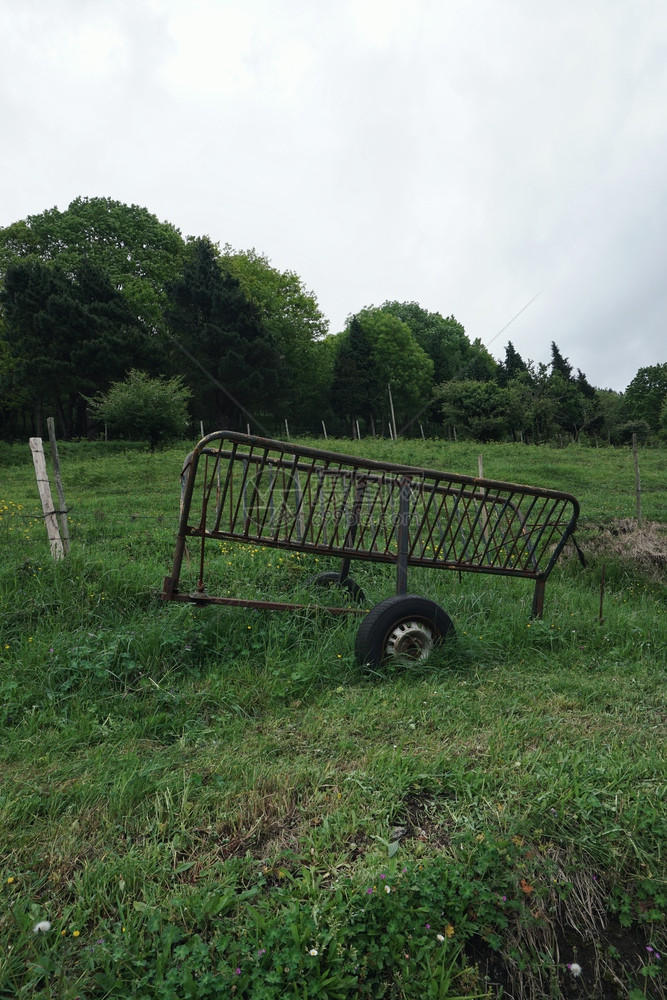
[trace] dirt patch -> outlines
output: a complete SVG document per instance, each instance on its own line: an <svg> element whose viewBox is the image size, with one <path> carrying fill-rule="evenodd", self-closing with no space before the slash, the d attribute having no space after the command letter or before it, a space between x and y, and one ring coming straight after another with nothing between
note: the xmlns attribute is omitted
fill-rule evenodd
<svg viewBox="0 0 667 1000"><path fill-rule="evenodd" d="M640 527L635 519L621 519L597 525L589 523L582 529L579 542L587 561L602 562L606 559L614 559L631 566L634 570L655 581L663 581L667 567L667 523L644 521Z"/></svg>
<svg viewBox="0 0 667 1000"><path fill-rule="evenodd" d="M464 947L468 960L473 962L490 987L492 996L501 996L508 1000L542 1000L546 997L558 997L562 1000L619 1000L628 996L633 987L640 994L662 1000L666 996L664 979L646 979L642 972L648 964L645 933L639 928L623 928L615 921L611 921L591 935L584 937L569 928L558 926L553 927L553 949L560 959L558 964L553 961L553 955L532 947L517 948L513 958L495 951L480 937L471 938Z"/></svg>

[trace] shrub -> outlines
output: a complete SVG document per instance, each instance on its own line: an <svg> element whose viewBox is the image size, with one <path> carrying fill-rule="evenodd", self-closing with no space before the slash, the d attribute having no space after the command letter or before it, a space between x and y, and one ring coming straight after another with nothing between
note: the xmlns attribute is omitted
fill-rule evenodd
<svg viewBox="0 0 667 1000"><path fill-rule="evenodd" d="M107 392L89 400L93 418L105 422L113 432L130 439L142 438L147 439L151 449L169 440L183 436L188 423L187 406L191 393L179 376L168 379L151 377L140 371L132 370L124 381L113 383Z"/></svg>

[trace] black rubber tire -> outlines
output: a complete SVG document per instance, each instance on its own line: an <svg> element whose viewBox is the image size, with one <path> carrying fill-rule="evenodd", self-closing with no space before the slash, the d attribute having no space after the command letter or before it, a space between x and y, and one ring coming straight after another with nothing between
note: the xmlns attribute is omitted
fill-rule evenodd
<svg viewBox="0 0 667 1000"><path fill-rule="evenodd" d="M348 576L343 583L340 583L338 572L322 572L310 578L306 581L307 585L313 587L326 587L339 586L348 592L350 598L358 603L364 603L366 599L364 591L356 582L352 577Z"/></svg>
<svg viewBox="0 0 667 1000"><path fill-rule="evenodd" d="M440 606L431 600L415 595L398 595L382 601L371 610L364 620L357 633L354 652L360 665L377 666L396 657L413 662L426 660L433 647L444 639L455 635L454 627L450 618Z"/></svg>

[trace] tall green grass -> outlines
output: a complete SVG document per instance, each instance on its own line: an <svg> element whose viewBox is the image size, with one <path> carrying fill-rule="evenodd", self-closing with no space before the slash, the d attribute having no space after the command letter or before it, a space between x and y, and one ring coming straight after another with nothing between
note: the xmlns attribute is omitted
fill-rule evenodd
<svg viewBox="0 0 667 1000"><path fill-rule="evenodd" d="M584 572L570 548L547 583L544 621L530 621L531 585L521 581L414 571L409 589L437 598L456 622L457 642L419 665L366 672L353 661L357 617L339 618L314 609L284 614L163 604L157 595L170 568L178 508L178 474L187 445L161 453L84 444L61 446L72 539L71 555L56 565L50 559L28 449L11 448L0 489L0 612L0 833L3 905L0 909L0 997L349 997L559 996L665 996L667 788L665 753L665 585L658 572L648 574L632 557L599 548L600 525L634 515L634 467L628 450L484 446L485 476L572 491L582 502L581 542L591 561ZM304 556L230 545L223 555L231 590L288 600L308 598L308 576L326 566ZM329 448L476 475L478 446L437 442L329 442ZM641 453L644 517L664 523L664 451ZM354 571L373 602L392 592L392 572L368 565ZM600 621L602 563L606 589Z"/></svg>

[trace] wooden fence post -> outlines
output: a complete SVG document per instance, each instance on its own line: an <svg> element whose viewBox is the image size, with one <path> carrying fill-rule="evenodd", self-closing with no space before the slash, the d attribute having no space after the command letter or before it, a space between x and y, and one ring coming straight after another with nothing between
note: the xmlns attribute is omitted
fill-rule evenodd
<svg viewBox="0 0 667 1000"><path fill-rule="evenodd" d="M51 554L56 562L63 557L64 553L58 527L58 523L52 500L41 437L29 438L29 444L32 454L44 517L51 549Z"/></svg>
<svg viewBox="0 0 667 1000"><path fill-rule="evenodd" d="M70 542L66 503L63 484L60 469L59 455L55 433L54 417L48 417L47 422L54 473L59 504L59 517L64 554L67 555L70 549Z"/></svg>
<svg viewBox="0 0 667 1000"><path fill-rule="evenodd" d="M642 526L641 493L640 473L639 468L637 442L637 437L636 433L633 433L632 438L632 448L634 460L636 487L636 502L638 527Z"/></svg>
<svg viewBox="0 0 667 1000"><path fill-rule="evenodd" d="M397 439L397 433L395 415L394 411L393 398L390 383L388 385L388 392L390 404L391 416L391 421L393 426L393 430L392 439L395 440Z"/></svg>

